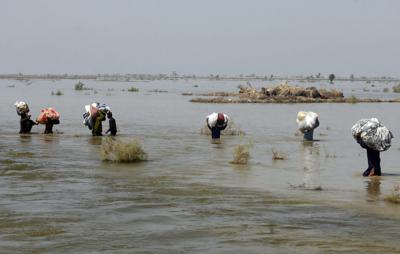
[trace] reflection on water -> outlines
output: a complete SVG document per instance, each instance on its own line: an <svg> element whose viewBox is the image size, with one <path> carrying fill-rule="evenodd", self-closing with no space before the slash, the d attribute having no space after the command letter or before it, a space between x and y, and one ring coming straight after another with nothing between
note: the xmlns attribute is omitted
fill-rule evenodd
<svg viewBox="0 0 400 254"><path fill-rule="evenodd" d="M319 146L318 142L308 141L304 141L301 148L302 148L304 168L304 185L305 189L312 190L318 190L322 189L321 185L320 172L321 171L320 164L320 153Z"/></svg>
<svg viewBox="0 0 400 254"><path fill-rule="evenodd" d="M369 177L367 181L366 179L367 200L369 201L373 201L378 200L381 194L381 177L377 176L373 176L375 177Z"/></svg>

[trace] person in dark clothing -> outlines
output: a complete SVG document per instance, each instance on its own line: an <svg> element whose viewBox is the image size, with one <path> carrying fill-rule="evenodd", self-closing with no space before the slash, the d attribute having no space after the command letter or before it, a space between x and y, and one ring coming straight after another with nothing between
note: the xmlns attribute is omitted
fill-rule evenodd
<svg viewBox="0 0 400 254"><path fill-rule="evenodd" d="M110 133L111 136L115 136L117 133L117 128L115 119L113 117L112 112L109 111L107 114L107 118L109 119L109 128L106 132L106 134Z"/></svg>
<svg viewBox="0 0 400 254"><path fill-rule="evenodd" d="M211 127L207 118L207 125L211 132L212 139L218 139L220 138L220 134L222 130L224 130L227 126L228 120L226 119L225 118L224 114L220 113L218 113L218 116L216 124L214 127Z"/></svg>
<svg viewBox="0 0 400 254"><path fill-rule="evenodd" d="M364 143L360 137L357 140L361 147L367 150L367 153L368 167L363 173L364 178L365 177L370 176L380 176L381 174L381 170L380 161L381 163L380 156L380 152L369 147Z"/></svg>
<svg viewBox="0 0 400 254"><path fill-rule="evenodd" d="M52 134L53 132L53 126L54 124L58 124L61 122L58 120L51 120L49 119L45 125L45 129L44 134Z"/></svg>
<svg viewBox="0 0 400 254"><path fill-rule="evenodd" d="M25 113L23 113L21 114L20 125L20 129L19 133L22 134L28 134L30 133L33 126L39 124L29 118L31 117L31 116Z"/></svg>

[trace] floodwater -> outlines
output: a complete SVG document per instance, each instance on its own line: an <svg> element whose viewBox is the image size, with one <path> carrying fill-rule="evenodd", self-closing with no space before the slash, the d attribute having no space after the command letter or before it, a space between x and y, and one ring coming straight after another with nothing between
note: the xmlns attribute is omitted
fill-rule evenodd
<svg viewBox="0 0 400 254"><path fill-rule="evenodd" d="M385 202L384 198L400 181L399 104L193 104L181 92L235 91L239 81L182 81L114 82L82 81L94 91L74 91L74 80L30 81L0 80L0 234L0 253L350 253L400 253L400 206ZM149 161L133 164L115 164L101 162L99 150L103 139L91 137L91 133L82 123L83 106L94 101L107 103L113 110L122 139L139 138L149 156ZM383 176L378 178L364 178L360 175L367 166L366 152L357 145L351 136L350 128L359 118L376 117L392 130L395 137L391 149L381 154ZM43 135L44 126L35 126L33 130L36 134L19 136L19 119L12 104L17 100L27 101L35 118L42 107L54 106L61 114L61 125L55 127L59 134ZM212 144L209 137L200 134L205 116L213 111L226 113L248 134L244 136L223 136L220 144ZM392 84L378 83L338 82L332 86L359 97L397 98L391 91ZM321 125L315 132L316 143L302 144L302 136L296 136L296 115L299 110L312 110L320 114ZM235 144L252 144L250 165L238 166L230 164ZM285 160L272 161L272 148L287 155ZM132 86L140 88L138 93L123 91ZM255 82L254 86L276 84L280 82ZM52 96L51 91L63 91L63 96ZM152 89L167 90L169 93L152 93ZM326 82L314 86L331 87ZM389 87L390 93L381 92L384 87ZM105 121L103 130L109 125Z"/></svg>

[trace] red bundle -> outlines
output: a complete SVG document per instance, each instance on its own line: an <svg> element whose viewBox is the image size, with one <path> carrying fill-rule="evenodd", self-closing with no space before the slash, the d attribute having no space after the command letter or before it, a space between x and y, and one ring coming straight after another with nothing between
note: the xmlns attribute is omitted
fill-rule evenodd
<svg viewBox="0 0 400 254"><path fill-rule="evenodd" d="M46 109L42 109L39 115L36 120L38 123L45 124L50 120L59 120L60 116L60 115L55 109L51 108L44 108Z"/></svg>

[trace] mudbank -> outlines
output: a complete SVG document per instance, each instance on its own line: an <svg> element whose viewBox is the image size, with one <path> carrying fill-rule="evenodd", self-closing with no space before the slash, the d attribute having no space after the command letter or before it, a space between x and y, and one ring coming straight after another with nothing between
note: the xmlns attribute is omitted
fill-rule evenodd
<svg viewBox="0 0 400 254"><path fill-rule="evenodd" d="M246 86L238 85L239 91L235 93L215 92L207 94L201 94L202 97L197 97L190 100L191 102L204 103L341 103L376 102L400 102L400 99L385 100L377 99L360 99L353 96L348 98L344 97L343 93L334 89L329 90L325 89L318 89L314 87L309 87L305 88L297 86L290 86L285 83L274 87L264 87L258 90L250 85Z"/></svg>

